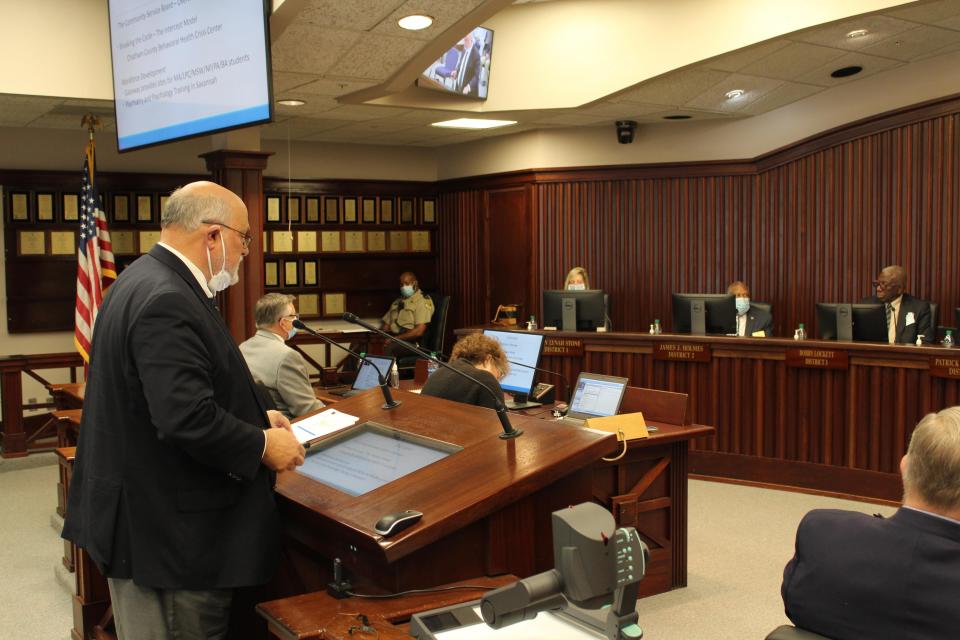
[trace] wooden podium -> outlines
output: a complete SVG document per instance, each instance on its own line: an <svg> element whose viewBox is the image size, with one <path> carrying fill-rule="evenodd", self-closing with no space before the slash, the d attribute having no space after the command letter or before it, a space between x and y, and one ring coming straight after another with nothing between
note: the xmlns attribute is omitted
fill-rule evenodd
<svg viewBox="0 0 960 640"><path fill-rule="evenodd" d="M377 387L337 404L338 410L391 428L463 447L461 451L356 498L296 472L281 473L276 489L284 523L287 559L275 586L278 596L322 590L330 579L333 558L339 558L356 592L390 592L438 585L477 576L507 574L526 576L553 567L550 514L558 509L592 499L593 464L600 457L617 450L615 435L565 426L515 414L509 416L515 427L525 431L518 439L499 439L502 429L494 411L397 390L393 395L404 404L392 410L383 410L381 392ZM372 530L381 515L413 508L425 514L420 522L391 538L383 538Z"/></svg>

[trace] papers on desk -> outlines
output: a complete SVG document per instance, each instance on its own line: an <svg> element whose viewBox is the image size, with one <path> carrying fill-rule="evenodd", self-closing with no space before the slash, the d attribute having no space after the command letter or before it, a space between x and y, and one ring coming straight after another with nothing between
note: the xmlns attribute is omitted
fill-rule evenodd
<svg viewBox="0 0 960 640"><path fill-rule="evenodd" d="M293 433L302 445L308 446L327 435L354 425L358 422L359 418L331 408L292 424Z"/></svg>
<svg viewBox="0 0 960 640"><path fill-rule="evenodd" d="M348 328L344 328L340 329L340 333L358 333L367 332L367 329L360 327L352 327Z"/></svg>
<svg viewBox="0 0 960 640"><path fill-rule="evenodd" d="M534 619L526 620L495 630L482 623L454 628L435 633L434 637L438 640L552 640L559 638L566 640L595 640L606 637L598 632L575 624L568 619L549 612L539 612ZM479 606L473 610L480 616Z"/></svg>

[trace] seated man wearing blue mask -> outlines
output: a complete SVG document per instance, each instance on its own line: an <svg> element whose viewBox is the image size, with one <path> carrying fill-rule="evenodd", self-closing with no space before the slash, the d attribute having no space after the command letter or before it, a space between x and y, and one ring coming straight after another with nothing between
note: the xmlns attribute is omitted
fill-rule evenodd
<svg viewBox="0 0 960 640"><path fill-rule="evenodd" d="M743 281L735 281L728 286L727 293L736 296L737 318L737 330L736 335L750 337L771 337L773 320L771 314L764 310L757 307L751 306L749 289Z"/></svg>
<svg viewBox="0 0 960 640"><path fill-rule="evenodd" d="M292 294L269 293L259 299L255 307L256 334L240 344L239 348L256 382L268 390L277 410L292 419L316 410L324 406L315 396L309 379L306 361L299 352L284 344L297 333L292 323L297 317Z"/></svg>
<svg viewBox="0 0 960 640"><path fill-rule="evenodd" d="M432 318L434 311L434 305L432 299L421 292L415 274L411 272L403 272L400 277L400 297L393 301L386 314L382 317L381 330L388 332L400 339L418 344ZM385 349L386 354L396 356L410 355L407 350L391 342Z"/></svg>

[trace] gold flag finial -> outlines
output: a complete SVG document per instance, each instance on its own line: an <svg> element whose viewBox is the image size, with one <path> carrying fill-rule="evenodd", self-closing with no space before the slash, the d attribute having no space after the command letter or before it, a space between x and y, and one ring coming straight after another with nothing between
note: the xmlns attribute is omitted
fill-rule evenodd
<svg viewBox="0 0 960 640"><path fill-rule="evenodd" d="M90 139L93 140L95 130L101 128L101 121L99 117L91 113L87 113L82 117L81 126L82 126L88 129Z"/></svg>

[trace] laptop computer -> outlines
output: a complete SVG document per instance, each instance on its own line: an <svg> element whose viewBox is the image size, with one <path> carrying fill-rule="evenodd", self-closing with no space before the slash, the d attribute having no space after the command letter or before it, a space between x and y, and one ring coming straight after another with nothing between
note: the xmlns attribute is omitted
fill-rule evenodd
<svg viewBox="0 0 960 640"><path fill-rule="evenodd" d="M567 423L582 426L587 419L616 415L619 410L628 382L628 378L602 375L589 373L581 373L578 378L568 406L567 415L560 421Z"/></svg>
<svg viewBox="0 0 960 640"><path fill-rule="evenodd" d="M362 362L352 385L350 389L328 391L330 395L345 397L351 397L363 391L379 385L379 374L389 379L389 375L395 361L394 357L371 355L366 355L367 360Z"/></svg>

